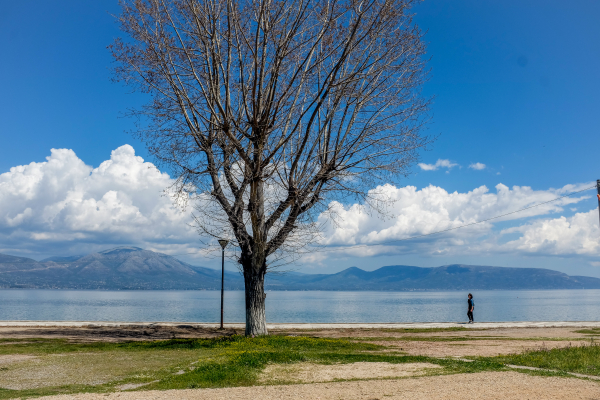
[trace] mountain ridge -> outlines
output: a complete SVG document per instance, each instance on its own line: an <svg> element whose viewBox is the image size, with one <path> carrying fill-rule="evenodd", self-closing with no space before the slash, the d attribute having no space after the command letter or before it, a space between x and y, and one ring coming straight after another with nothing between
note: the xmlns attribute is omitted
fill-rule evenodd
<svg viewBox="0 0 600 400"><path fill-rule="evenodd" d="M81 289L125 290L139 289L188 290L218 290L221 286L221 270L191 265L168 255L130 246L123 246L81 256L51 257L38 261L28 258L0 254L0 288ZM584 289L600 289L600 278L580 276L570 276L562 272L539 268L519 268L453 264L426 268L404 265L389 265L369 272L355 266L333 274L306 274L300 273L268 274L265 283L266 290L382 291L477 290ZM225 286L227 290L240 290L244 288L244 281L240 273L225 271Z"/></svg>
<svg viewBox="0 0 600 400"><path fill-rule="evenodd" d="M221 272L210 268L194 266L184 263L169 255L133 247L118 247L82 256L60 257L50 257L38 262L31 259L26 263L3 263L1 260L12 261L13 256L0 255L0 286L4 288L106 289L154 289L177 290L196 289L215 290L221 287ZM230 289L243 289L243 281L238 274L226 271L225 275ZM73 261L68 260L75 257Z"/></svg>

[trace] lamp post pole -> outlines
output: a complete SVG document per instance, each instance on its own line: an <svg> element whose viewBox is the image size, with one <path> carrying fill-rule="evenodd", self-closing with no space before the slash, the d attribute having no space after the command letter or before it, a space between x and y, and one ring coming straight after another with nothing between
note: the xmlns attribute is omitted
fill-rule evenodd
<svg viewBox="0 0 600 400"><path fill-rule="evenodd" d="M224 250L228 243L228 241L223 239L219 239L218 241L222 248L222 269L221 300L221 304L220 325L220 329L224 329L223 328L224 302Z"/></svg>

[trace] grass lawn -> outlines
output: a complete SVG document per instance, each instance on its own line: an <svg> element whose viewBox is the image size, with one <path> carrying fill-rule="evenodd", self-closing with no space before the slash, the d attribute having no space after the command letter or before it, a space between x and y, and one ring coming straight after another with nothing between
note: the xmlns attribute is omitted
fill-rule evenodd
<svg viewBox="0 0 600 400"><path fill-rule="evenodd" d="M587 329L577 330L574 332L579 333L580 333L592 336L600 336L600 328L591 328Z"/></svg>
<svg viewBox="0 0 600 400"><path fill-rule="evenodd" d="M504 363L549 369L553 371L518 371L529 374L563 376L570 372L600 376L600 346L594 344L593 339L586 346L557 349L540 349L519 354L496 357L473 357L471 362L456 359L409 355L385 344L394 340L450 342L468 340L499 340L494 336L443 336L436 330L426 330L431 336L373 337L323 338L310 337L308 331L299 336L274 335L252 338L237 336L214 338L179 339L152 341L73 343L63 339L0 339L0 399L34 397L53 394L93 392L105 393L126 390L172 389L247 386L280 383L299 383L294 377L317 363L324 370L344 369L337 364L370 363L406 364L403 368L411 368L410 364L423 366L421 375L434 375L507 370ZM501 340L533 340L529 338L512 337ZM555 340L585 340L581 338L548 338ZM403 329L402 333L421 333ZM345 377L336 379L366 379ZM376 345L368 341L382 341Z"/></svg>
<svg viewBox="0 0 600 400"><path fill-rule="evenodd" d="M600 376L600 345L595 344L591 344L586 346L555 349L542 349L521 354L511 355L493 358L502 363L556 370L562 372L572 372L590 375Z"/></svg>
<svg viewBox="0 0 600 400"><path fill-rule="evenodd" d="M215 339L179 339L156 341L117 343L70 343L64 340L0 340L0 360L12 358L12 362L0 365L0 399L31 397L53 394L87 392L111 392L125 389L136 390L135 385L143 384L138 390L242 386L259 384L260 374L268 364L293 364L297 363L340 364L359 362L416 363L430 363L442 366L431 373L440 374L497 370L505 368L495 360L479 360L472 362L406 355L389 351L385 346L339 339L314 338L303 336L272 336L249 338L238 336Z"/></svg>

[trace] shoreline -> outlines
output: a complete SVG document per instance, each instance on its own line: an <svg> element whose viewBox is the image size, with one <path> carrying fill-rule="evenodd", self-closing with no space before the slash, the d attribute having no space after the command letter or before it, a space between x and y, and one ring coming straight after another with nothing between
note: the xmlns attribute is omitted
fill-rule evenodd
<svg viewBox="0 0 600 400"><path fill-rule="evenodd" d="M477 322L470 324L463 322L426 322L404 323L267 323L267 330L279 330L296 329L301 330L324 329L425 329L444 328L491 329L514 328L600 328L600 321L516 321L512 322ZM142 328L149 327L188 327L210 329L219 328L220 323L186 322L150 322L139 321L135 322L119 321L41 321L24 320L19 321L13 320L9 321L0 321L0 327L138 327ZM224 329L245 329L245 323L224 323Z"/></svg>

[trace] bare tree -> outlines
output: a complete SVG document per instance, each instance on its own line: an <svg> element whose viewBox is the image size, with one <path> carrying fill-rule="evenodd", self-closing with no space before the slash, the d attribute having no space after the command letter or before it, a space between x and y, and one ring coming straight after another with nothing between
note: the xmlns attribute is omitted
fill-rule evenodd
<svg viewBox="0 0 600 400"><path fill-rule="evenodd" d="M229 236L239 248L238 258L245 279L246 335L266 334L264 278L272 259L287 252L286 245L307 243L306 228L314 227L315 216L326 209L329 201L351 195L363 198L376 182L393 181L415 162L418 149L428 142L420 133L428 103L419 94L425 76L425 48L420 30L413 24L410 9L415 0L121 0L122 13L117 20L128 37L116 40L110 47L116 61L115 78L153 97L151 102L135 112L146 126L138 132L160 164L169 168L177 178L176 191L180 196L196 200L198 228L215 237Z"/></svg>

